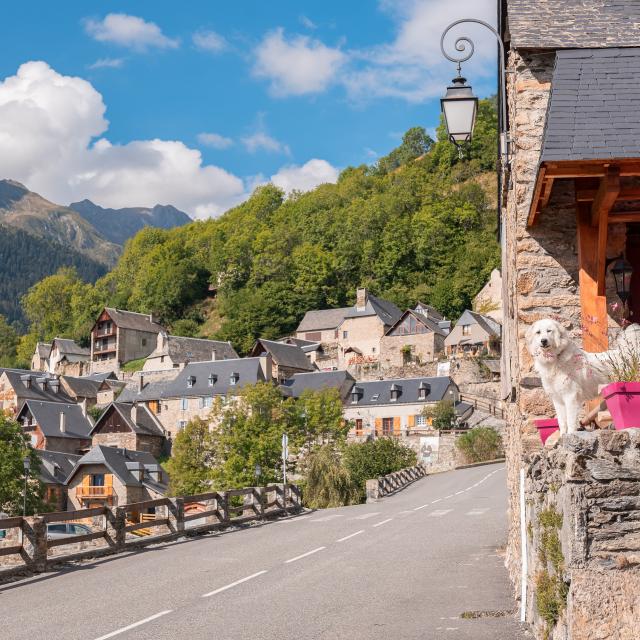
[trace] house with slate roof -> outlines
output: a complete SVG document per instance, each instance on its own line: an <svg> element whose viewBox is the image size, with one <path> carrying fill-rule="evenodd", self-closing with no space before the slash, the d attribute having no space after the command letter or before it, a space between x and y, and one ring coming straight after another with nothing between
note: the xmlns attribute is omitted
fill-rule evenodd
<svg viewBox="0 0 640 640"><path fill-rule="evenodd" d="M491 356L500 356L501 325L493 319L470 310L465 310L448 336L444 339L447 355L460 357Z"/></svg>
<svg viewBox="0 0 640 640"><path fill-rule="evenodd" d="M69 510L73 510L103 506L114 506L128 504L161 498L166 494L168 483L167 475L151 453L97 445L80 458L66 480Z"/></svg>
<svg viewBox="0 0 640 640"><path fill-rule="evenodd" d="M47 503L52 507L54 511L63 511L67 509L67 488L65 482L67 478L75 466L82 456L68 453L38 449L37 453L40 459L40 467L39 478L45 489L44 498Z"/></svg>
<svg viewBox="0 0 640 640"><path fill-rule="evenodd" d="M37 342L31 361L31 370L36 371L43 371L41 372L49 371L49 358L51 351L51 343Z"/></svg>
<svg viewBox="0 0 640 640"><path fill-rule="evenodd" d="M10 369L2 369L0 375L0 410L12 416L16 415L18 411L26 400L38 400L52 402L72 403L72 399L62 388L58 378L47 373L37 373L29 371Z"/></svg>
<svg viewBox="0 0 640 640"><path fill-rule="evenodd" d="M459 388L449 376L424 378L394 379L356 382L352 387L344 409L344 417L353 424L348 436L353 439L376 437L398 437L429 428L428 419L421 414L425 408L445 400L451 401L456 406L456 410L461 421L466 420L473 411L473 407L460 402Z"/></svg>
<svg viewBox="0 0 640 640"><path fill-rule="evenodd" d="M187 363L192 362L238 358L238 355L229 342L170 335L163 331L158 333L156 347L146 360L142 371L162 371L183 368Z"/></svg>
<svg viewBox="0 0 640 640"><path fill-rule="evenodd" d="M90 357L90 350L79 345L72 339L54 338L51 345L50 354L48 361L48 372L58 374L64 374L80 376L88 372Z"/></svg>
<svg viewBox="0 0 640 640"><path fill-rule="evenodd" d="M318 371L306 373L299 373L294 375L283 383L280 388L284 396L298 399L305 391L320 391L329 388L333 388L338 391L343 401L346 401L356 380L349 372L337 370L335 371Z"/></svg>
<svg viewBox="0 0 640 640"><path fill-rule="evenodd" d="M147 451L157 458L164 452L165 436L165 430L155 414L143 403L133 403L113 402L108 406L97 420L90 433L93 446L102 445L136 451Z"/></svg>
<svg viewBox="0 0 640 640"><path fill-rule="evenodd" d="M143 314L109 307L105 307L98 317L91 331L91 343L90 356L92 373L108 371L119 371L122 364L130 361L148 357L157 346L158 334L165 329L155 321L152 314Z"/></svg>
<svg viewBox="0 0 640 640"><path fill-rule="evenodd" d="M86 408L79 404L28 399L23 404L16 417L17 422L21 425L24 432L31 440L31 446L36 449L62 452L72 454L83 453L91 447L91 430L93 425L86 413Z"/></svg>
<svg viewBox="0 0 640 640"><path fill-rule="evenodd" d="M280 383L284 382L288 378L297 373L312 371L316 370L316 366L309 359L302 348L296 344L291 344L263 339L258 339L248 356L253 357L270 357L272 378Z"/></svg>

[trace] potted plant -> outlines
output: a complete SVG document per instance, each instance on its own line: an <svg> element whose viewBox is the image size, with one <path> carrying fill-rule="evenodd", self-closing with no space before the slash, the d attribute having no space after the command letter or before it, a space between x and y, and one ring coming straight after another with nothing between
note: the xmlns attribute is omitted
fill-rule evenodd
<svg viewBox="0 0 640 640"><path fill-rule="evenodd" d="M608 373L611 383L601 388L601 394L606 403L616 429L640 428L640 343L634 332L631 337L623 339L617 348L607 357Z"/></svg>

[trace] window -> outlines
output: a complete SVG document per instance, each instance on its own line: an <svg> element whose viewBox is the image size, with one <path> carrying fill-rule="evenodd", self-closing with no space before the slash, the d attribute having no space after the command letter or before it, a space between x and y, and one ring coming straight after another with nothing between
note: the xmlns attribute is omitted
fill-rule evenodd
<svg viewBox="0 0 640 640"><path fill-rule="evenodd" d="M470 325L462 325L462 334L463 336L467 336L470 335Z"/></svg>
<svg viewBox="0 0 640 640"><path fill-rule="evenodd" d="M141 341L142 346L146 346L147 344L147 339L145 338L144 337Z"/></svg>
<svg viewBox="0 0 640 640"><path fill-rule="evenodd" d="M188 398L181 398L180 403L180 407L182 411L186 411L188 408Z"/></svg>
<svg viewBox="0 0 640 640"><path fill-rule="evenodd" d="M377 394L373 394L371 398L371 401L377 401L379 398L379 393L375 393Z"/></svg>
<svg viewBox="0 0 640 640"><path fill-rule="evenodd" d="M343 339L347 339L348 337L348 331L343 331L342 334Z"/></svg>
<svg viewBox="0 0 640 640"><path fill-rule="evenodd" d="M183 420L181 420L177 422L177 425L178 431L182 431L186 426L187 425L187 421Z"/></svg>
<svg viewBox="0 0 640 640"><path fill-rule="evenodd" d="M217 376L214 374L210 374L208 378L208 386L212 388L217 380Z"/></svg>
<svg viewBox="0 0 640 640"><path fill-rule="evenodd" d="M305 334L305 339L309 341L316 342L320 342L322 338L322 336L321 332L310 332Z"/></svg>
<svg viewBox="0 0 640 640"><path fill-rule="evenodd" d="M376 348L374 347L372 347L372 354L375 354L376 352Z"/></svg>
<svg viewBox="0 0 640 640"><path fill-rule="evenodd" d="M164 363L165 356L163 355L161 356L160 357L160 362L163 363Z"/></svg>
<svg viewBox="0 0 640 640"><path fill-rule="evenodd" d="M428 425L427 418L423 415L416 415L415 418L415 425L418 427L424 427Z"/></svg>
<svg viewBox="0 0 640 640"><path fill-rule="evenodd" d="M201 409L204 408L211 408L213 403L213 398L211 397L201 397L199 400L199 406Z"/></svg>
<svg viewBox="0 0 640 640"><path fill-rule="evenodd" d="M187 379L187 386L188 388L192 388L194 385L196 381L196 380L195 376L189 376Z"/></svg>
<svg viewBox="0 0 640 640"><path fill-rule="evenodd" d="M230 377L229 385L233 386L237 384L239 378L239 374L237 373L232 373Z"/></svg>
<svg viewBox="0 0 640 640"><path fill-rule="evenodd" d="M100 486L100 487L104 486L104 474L91 474L91 486Z"/></svg>
<svg viewBox="0 0 640 640"><path fill-rule="evenodd" d="M393 422L394 422L393 418L383 418L382 421L382 427L383 435L385 436L392 435L393 433Z"/></svg>
<svg viewBox="0 0 640 640"><path fill-rule="evenodd" d="M361 419L356 419L355 422L355 435L360 437L363 433L363 420Z"/></svg>

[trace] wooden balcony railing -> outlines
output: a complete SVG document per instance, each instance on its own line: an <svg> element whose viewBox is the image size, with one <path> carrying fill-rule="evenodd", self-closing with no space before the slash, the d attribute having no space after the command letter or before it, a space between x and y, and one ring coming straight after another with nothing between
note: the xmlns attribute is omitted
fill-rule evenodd
<svg viewBox="0 0 640 640"><path fill-rule="evenodd" d="M106 498L114 496L113 486L91 486L81 485L76 488L76 497L81 498Z"/></svg>

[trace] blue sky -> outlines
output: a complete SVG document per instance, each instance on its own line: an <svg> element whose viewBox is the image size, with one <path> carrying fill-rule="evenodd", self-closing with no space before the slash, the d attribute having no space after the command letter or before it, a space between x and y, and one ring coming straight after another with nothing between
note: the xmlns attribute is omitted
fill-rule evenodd
<svg viewBox="0 0 640 640"><path fill-rule="evenodd" d="M179 4L168 1L91 3L67 0L57 3L41 1L5 5L0 28L0 175L20 180L58 203L88 197L105 206L146 205L171 202L197 217L213 216L246 197L254 186L270 179L284 188L310 188L321 181L334 180L339 170L349 165L372 162L398 144L402 132L415 124L434 129L439 117L439 97L455 69L439 54L439 34L447 23L462 17L492 18L493 0L386 0L242 2L226 4L195 0ZM485 37L478 37L476 54L466 70L479 96L494 92L495 45Z"/></svg>

